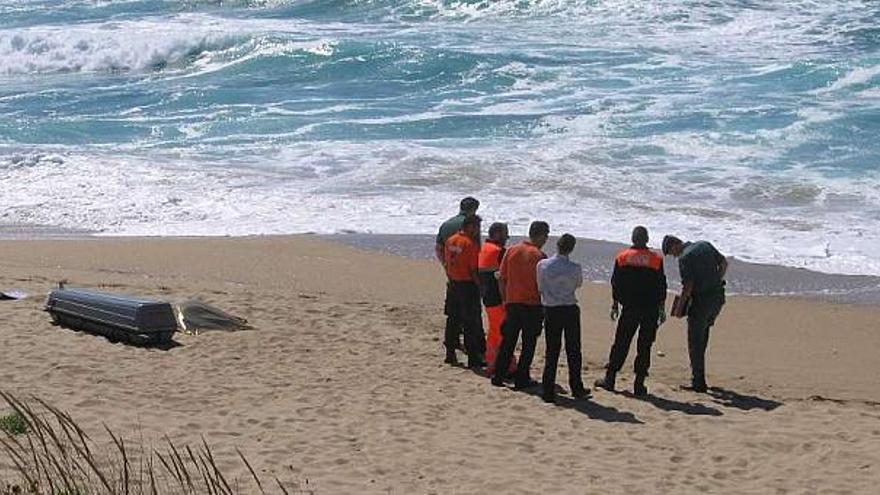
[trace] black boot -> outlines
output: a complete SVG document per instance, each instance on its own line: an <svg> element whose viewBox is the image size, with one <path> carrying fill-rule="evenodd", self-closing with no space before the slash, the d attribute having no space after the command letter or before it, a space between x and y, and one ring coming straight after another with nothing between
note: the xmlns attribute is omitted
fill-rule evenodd
<svg viewBox="0 0 880 495"><path fill-rule="evenodd" d="M699 380L701 379L693 379L691 386L691 390L698 393L706 393L708 389L705 379Z"/></svg>
<svg viewBox="0 0 880 495"><path fill-rule="evenodd" d="M647 395L647 389L644 382L645 382L646 375L637 375L633 387L633 394L640 397Z"/></svg>
<svg viewBox="0 0 880 495"><path fill-rule="evenodd" d="M486 363L480 355L473 354L468 356L468 368L474 370L479 370L485 367Z"/></svg>
<svg viewBox="0 0 880 495"><path fill-rule="evenodd" d="M590 390L581 386L579 387L572 387L571 394L573 398L578 399L583 399L590 398L592 394Z"/></svg>
<svg viewBox="0 0 880 495"><path fill-rule="evenodd" d="M446 352L446 357L444 361L444 363L448 364L453 365L453 366L458 364L456 353L454 349L447 349Z"/></svg>
<svg viewBox="0 0 880 495"><path fill-rule="evenodd" d="M594 383L595 386L612 392L615 390L616 372L607 369L605 378L596 380Z"/></svg>

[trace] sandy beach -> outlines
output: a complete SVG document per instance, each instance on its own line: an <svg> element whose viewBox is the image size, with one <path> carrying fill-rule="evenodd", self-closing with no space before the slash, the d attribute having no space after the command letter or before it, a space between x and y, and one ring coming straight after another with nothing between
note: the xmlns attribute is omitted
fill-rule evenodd
<svg viewBox="0 0 880 495"><path fill-rule="evenodd" d="M703 396L678 389L688 378L684 322L672 319L660 329L649 383L651 395L642 401L626 393L595 391L592 400L575 402L564 396L556 406L544 404L535 395L494 388L481 375L442 364L442 274L436 263L361 250L308 236L234 238L120 238L0 241L0 289L23 289L32 296L22 301L0 301L1 388L23 397L36 396L70 412L89 431L101 432L102 422L127 437L158 441L165 435L182 444L206 440L237 477L247 474L233 463L238 447L261 473L318 493L866 493L875 493L880 479L880 322L878 308L774 297L731 296L713 332L707 360L711 393ZM113 344L104 338L55 327L41 310L46 292L64 278L70 285L176 301L195 297L249 320L254 330L175 336L178 346L166 351ZM592 284L581 290L586 383L599 377L613 336L608 285ZM618 388L631 387L631 355ZM532 373L544 365L542 341Z"/></svg>

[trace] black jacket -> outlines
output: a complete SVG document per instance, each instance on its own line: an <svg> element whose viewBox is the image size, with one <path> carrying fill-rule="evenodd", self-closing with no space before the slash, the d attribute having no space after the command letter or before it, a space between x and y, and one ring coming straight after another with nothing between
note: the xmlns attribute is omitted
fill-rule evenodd
<svg viewBox="0 0 880 495"><path fill-rule="evenodd" d="M647 248L632 247L621 252L616 258L611 281L614 300L625 306L646 307L656 307L665 302L667 291L667 283L663 265L663 257L657 253Z"/></svg>

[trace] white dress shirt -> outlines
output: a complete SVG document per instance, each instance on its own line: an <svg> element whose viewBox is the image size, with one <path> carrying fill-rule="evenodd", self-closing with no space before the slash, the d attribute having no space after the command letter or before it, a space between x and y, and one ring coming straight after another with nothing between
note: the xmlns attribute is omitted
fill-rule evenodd
<svg viewBox="0 0 880 495"><path fill-rule="evenodd" d="M576 305L577 301L574 291L581 286L583 281L582 268L580 264L570 261L568 255L557 254L550 258L540 261L537 266L537 281L543 305L548 307Z"/></svg>

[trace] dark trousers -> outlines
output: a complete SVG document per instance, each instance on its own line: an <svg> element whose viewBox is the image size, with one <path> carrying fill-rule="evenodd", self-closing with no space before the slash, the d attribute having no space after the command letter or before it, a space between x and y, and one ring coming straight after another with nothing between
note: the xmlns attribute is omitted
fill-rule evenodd
<svg viewBox="0 0 880 495"><path fill-rule="evenodd" d="M584 390L581 374L582 363L581 344L580 311L577 305L567 306L545 307L545 331L546 351L545 364L542 381L544 396L551 396L555 394L555 386L557 365L561 349L563 334L565 339L565 348L569 371L569 384L572 394Z"/></svg>
<svg viewBox="0 0 880 495"><path fill-rule="evenodd" d="M725 302L724 293L709 295L695 295L691 301L688 311L687 323L688 327L688 348L692 374L692 385L705 385L705 355L708 345L710 331Z"/></svg>
<svg viewBox="0 0 880 495"><path fill-rule="evenodd" d="M520 334L522 334L522 350L517 365L516 373L514 378L517 385L526 385L531 381L530 368L534 357L537 340L541 333L543 322L543 306L513 303L506 305L505 319L502 325L502 340L495 365L495 379L498 383L505 378Z"/></svg>
<svg viewBox="0 0 880 495"><path fill-rule="evenodd" d="M465 342L465 349L469 358L482 361L486 346L482 320L482 311L480 291L478 285L473 282L450 281L448 289L451 297L449 298L447 323L451 317L454 323L460 325L459 327L453 326L451 332L449 323L447 326L445 344L448 352L455 348L449 345L457 343L458 337L457 332L459 328L463 329Z"/></svg>
<svg viewBox="0 0 880 495"><path fill-rule="evenodd" d="M651 359L651 349L655 339L658 326L659 306L652 306L642 307L629 305L623 307L617 326L615 337L610 353L608 367L609 372L617 373L621 370L626 359L634 336L638 330L637 353L634 364L635 375L647 376Z"/></svg>
<svg viewBox="0 0 880 495"><path fill-rule="evenodd" d="M446 321L444 335L444 343L447 353L454 353L456 349L461 348L461 336L463 333L463 327L459 319L458 311L456 309L451 281L447 281L446 292L444 304L444 313L446 316Z"/></svg>

